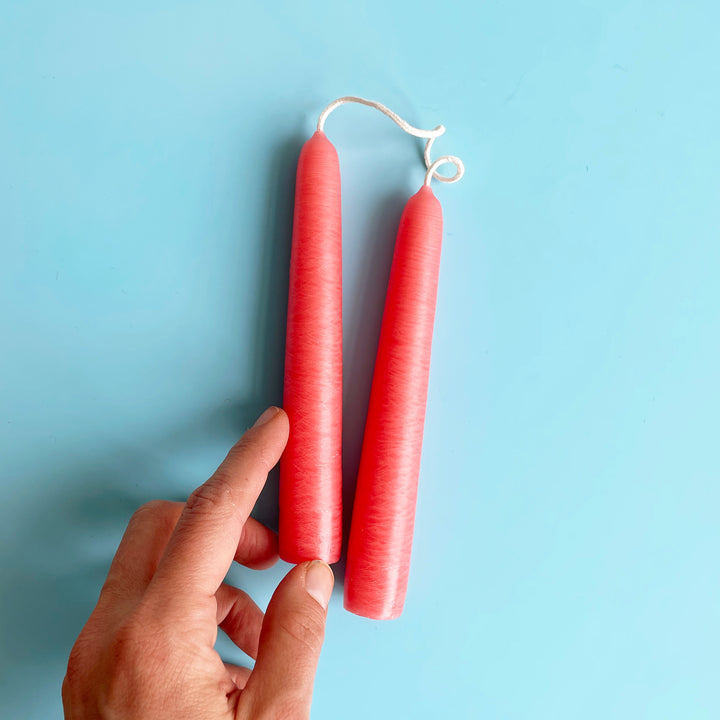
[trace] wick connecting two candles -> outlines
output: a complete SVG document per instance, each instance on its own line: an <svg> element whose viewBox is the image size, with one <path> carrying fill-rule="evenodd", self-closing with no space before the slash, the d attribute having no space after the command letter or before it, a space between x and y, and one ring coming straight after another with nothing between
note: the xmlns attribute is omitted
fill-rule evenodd
<svg viewBox="0 0 720 720"><path fill-rule="evenodd" d="M407 588L423 434L442 237L442 209L429 184L434 177L443 182L457 182L465 170L459 158L447 155L430 162L431 143L446 131L442 125L432 130L416 129L382 104L356 97L342 97L327 106L320 115L316 133L304 144L298 163L290 274L285 366L284 407L290 419L290 437L281 461L279 538L281 558L293 563L316 558L335 563L340 557L342 538L342 268L340 178L338 154L324 133L325 120L334 109L350 101L379 109L410 135L427 139L425 151L426 174L423 186L408 201L400 220L388 287L372 385L355 496L345 578L345 608L354 613L376 619L397 618L402 612ZM457 172L450 178L437 173L438 166L452 162Z"/></svg>
<svg viewBox="0 0 720 720"><path fill-rule="evenodd" d="M357 103L377 109L388 117L407 133L415 137L427 139L424 152L424 158L427 170L424 184L429 185L432 178L445 183L453 183L459 181L464 174L464 164L457 156L449 155L442 156L433 162L430 159L430 151L435 139L445 133L446 129L442 124L431 130L422 130L411 125L394 112L381 103L356 96L344 96L330 103L320 114L317 125L317 130L323 132L327 117L338 107L347 103ZM456 171L453 176L445 176L438 173L436 168L449 163L455 165Z"/></svg>

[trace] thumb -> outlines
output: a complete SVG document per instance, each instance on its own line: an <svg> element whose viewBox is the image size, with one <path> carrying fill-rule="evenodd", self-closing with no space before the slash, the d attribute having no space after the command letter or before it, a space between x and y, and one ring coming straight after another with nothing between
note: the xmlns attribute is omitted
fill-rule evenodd
<svg viewBox="0 0 720 720"><path fill-rule="evenodd" d="M257 660L253 671L240 700L240 717L279 717L297 719L309 717L316 668L324 638L326 611L334 583L333 573L328 565L316 560L299 565L291 570L277 588L268 606L262 628Z"/></svg>

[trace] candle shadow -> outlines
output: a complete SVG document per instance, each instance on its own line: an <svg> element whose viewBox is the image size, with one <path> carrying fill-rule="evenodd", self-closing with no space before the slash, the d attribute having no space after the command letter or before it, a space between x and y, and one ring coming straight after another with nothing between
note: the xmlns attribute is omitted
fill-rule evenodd
<svg viewBox="0 0 720 720"><path fill-rule="evenodd" d="M342 585L344 580L347 546L352 516L352 510L373 373L395 240L401 214L408 196L400 192L396 192L384 199L375 212L367 230L367 238L362 241L368 246L361 267L355 270L357 291L346 305L348 309L344 318L343 428L343 556L335 568L338 585Z"/></svg>
<svg viewBox="0 0 720 720"><path fill-rule="evenodd" d="M269 404L282 405L285 339L286 329L289 272L296 170L301 148L306 138L298 133L289 137L277 147L270 160L266 185L265 228L262 258L258 269L259 301L257 306L252 387L255 395L262 399L263 405L256 408L257 415ZM253 511L253 516L276 531L278 526L279 471L277 466L271 473Z"/></svg>

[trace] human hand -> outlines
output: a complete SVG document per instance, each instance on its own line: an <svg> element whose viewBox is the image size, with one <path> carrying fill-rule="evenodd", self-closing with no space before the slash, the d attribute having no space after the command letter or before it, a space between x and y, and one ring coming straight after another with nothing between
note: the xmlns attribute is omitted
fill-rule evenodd
<svg viewBox="0 0 720 720"><path fill-rule="evenodd" d="M96 607L72 649L62 693L66 719L111 718L121 720L182 720L271 718L293 720L309 717L314 677L323 640L327 605L334 584L329 566L317 560L294 567L278 586L264 614L244 592L222 582L233 560L255 569L268 567L277 560L277 538L273 532L249 516L270 469L277 463L288 439L288 418L282 410L270 407L234 447L212 477L192 493L186 504L158 500L142 506L132 517L111 566ZM213 647L220 626L238 646L257 661L253 670L224 664Z"/></svg>

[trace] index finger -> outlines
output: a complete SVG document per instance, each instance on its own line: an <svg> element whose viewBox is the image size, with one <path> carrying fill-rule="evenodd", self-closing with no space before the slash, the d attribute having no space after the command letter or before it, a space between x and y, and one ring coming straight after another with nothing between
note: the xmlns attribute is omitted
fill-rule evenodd
<svg viewBox="0 0 720 720"><path fill-rule="evenodd" d="M231 565L245 524L270 471L278 461L287 441L289 428L287 416L279 407L267 409L231 450L211 478L192 493L184 508L151 583L154 588L170 587L173 596L189 593L206 596L214 595Z"/></svg>

